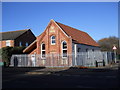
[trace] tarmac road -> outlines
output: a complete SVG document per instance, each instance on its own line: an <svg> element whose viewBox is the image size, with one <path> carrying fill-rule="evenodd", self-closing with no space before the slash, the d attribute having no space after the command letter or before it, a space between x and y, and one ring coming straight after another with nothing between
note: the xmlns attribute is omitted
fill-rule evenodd
<svg viewBox="0 0 120 90"><path fill-rule="evenodd" d="M3 77L2 86L3 90L5 88L118 88L119 84L119 75L120 73L118 72L119 70L115 68L116 69L111 68L109 69L104 68L100 69L69 69L58 71L60 70L54 71L46 70L44 73L44 70L40 69L35 70L27 72L22 73L20 72L16 74L15 72L13 73L8 72L6 74L4 70L3 72ZM40 71L41 70L43 71Z"/></svg>

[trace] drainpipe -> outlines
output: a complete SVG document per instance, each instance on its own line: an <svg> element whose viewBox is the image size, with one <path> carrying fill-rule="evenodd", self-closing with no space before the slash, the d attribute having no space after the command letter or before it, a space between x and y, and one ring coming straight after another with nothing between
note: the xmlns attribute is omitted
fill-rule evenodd
<svg viewBox="0 0 120 90"><path fill-rule="evenodd" d="M72 52L68 53L68 54L72 56L72 57L72 58L67 59L70 60L68 62L68 66L70 66L68 67L73 66L73 57L72 53L73 55L73 47L72 38L73 37L69 36L71 47L69 46L71 48L70 51Z"/></svg>
<svg viewBox="0 0 120 90"><path fill-rule="evenodd" d="M77 44L74 44L74 48L75 56L75 66L77 66Z"/></svg>
<svg viewBox="0 0 120 90"><path fill-rule="evenodd" d="M37 64L36 61L37 63L36 56L36 52L34 52L34 56L35 62L35 66L37 66Z"/></svg>

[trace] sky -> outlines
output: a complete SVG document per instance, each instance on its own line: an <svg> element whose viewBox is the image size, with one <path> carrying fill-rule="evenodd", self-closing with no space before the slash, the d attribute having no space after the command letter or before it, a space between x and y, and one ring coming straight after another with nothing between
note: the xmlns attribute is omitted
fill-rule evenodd
<svg viewBox="0 0 120 90"><path fill-rule="evenodd" d="M56 21L72 27L88 33L93 39L97 41L103 38L111 36L118 36L118 2L3 2L2 5L2 30L3 32L10 31L21 30L31 28L32 32L37 36L41 34L43 32L50 21L52 19L54 19Z"/></svg>

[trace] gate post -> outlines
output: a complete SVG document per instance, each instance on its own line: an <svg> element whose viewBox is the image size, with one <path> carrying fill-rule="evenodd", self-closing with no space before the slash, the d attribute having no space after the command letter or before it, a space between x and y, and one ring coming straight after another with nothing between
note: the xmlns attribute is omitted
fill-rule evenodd
<svg viewBox="0 0 120 90"><path fill-rule="evenodd" d="M77 66L77 44L74 45L75 57L75 66Z"/></svg>
<svg viewBox="0 0 120 90"><path fill-rule="evenodd" d="M98 63L99 62L95 61L96 65L96 67L98 67Z"/></svg>
<svg viewBox="0 0 120 90"><path fill-rule="evenodd" d="M103 59L103 66L105 66L105 61Z"/></svg>

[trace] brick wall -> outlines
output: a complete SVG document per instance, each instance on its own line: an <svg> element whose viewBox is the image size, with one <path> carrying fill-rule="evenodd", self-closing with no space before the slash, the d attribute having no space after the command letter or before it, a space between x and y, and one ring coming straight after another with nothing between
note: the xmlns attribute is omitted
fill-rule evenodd
<svg viewBox="0 0 120 90"><path fill-rule="evenodd" d="M0 41L0 48L5 47L6 47L6 41L9 41L7 40L3 40L5 41ZM10 46L13 47L14 47L14 40L9 40L10 42Z"/></svg>
<svg viewBox="0 0 120 90"><path fill-rule="evenodd" d="M41 44L44 43L45 43L46 47L46 54L48 54L52 52L57 53L62 53L61 50L62 52L61 48L62 49L61 45L62 41L66 41L67 43L68 54L69 53L73 52L72 51L72 43L71 38L66 36L59 28L55 23L51 22L48 26L44 33L46 34L41 38L42 37L39 38L38 36L37 41L37 54L41 54ZM56 38L56 44L55 45L51 45L51 37L53 34ZM51 27L54 27L54 29L49 28Z"/></svg>

